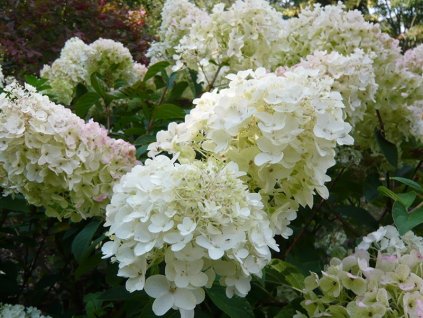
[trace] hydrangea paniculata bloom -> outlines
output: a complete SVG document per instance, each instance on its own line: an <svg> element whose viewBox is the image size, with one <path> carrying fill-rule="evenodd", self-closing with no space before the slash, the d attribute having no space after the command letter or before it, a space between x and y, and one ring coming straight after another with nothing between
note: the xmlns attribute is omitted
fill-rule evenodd
<svg viewBox="0 0 423 318"><path fill-rule="evenodd" d="M176 52L173 58L176 63L174 70L184 66L199 72L199 82L210 85L214 81L214 86L223 84L227 82L225 75L243 70L264 67L272 70L281 63L276 53L283 49L277 30L284 28L285 24L281 14L274 9L267 1L259 0L239 0L226 10L223 4L219 4L214 7L209 19L203 20L197 20L175 48Z"/></svg>
<svg viewBox="0 0 423 318"><path fill-rule="evenodd" d="M68 40L62 50L59 58L50 65L45 65L40 73L41 77L48 79L48 83L51 87L47 92L51 94L62 104L69 105L74 95L74 91L78 83L86 85L90 85L90 76L95 72L99 73L111 88L116 80L123 80L130 84L142 79L146 71L146 67L138 63L134 62L129 50L120 43L109 39L99 39L89 45L85 44L80 38L75 37Z"/></svg>
<svg viewBox="0 0 423 318"><path fill-rule="evenodd" d="M21 305L1 304L0 302L0 317L9 318L50 318L50 316L43 315L42 312L37 309L33 307L25 307Z"/></svg>
<svg viewBox="0 0 423 318"><path fill-rule="evenodd" d="M158 315L162 315L171 308L179 309L185 317L193 317L193 308L204 299L204 288L210 288L217 274L220 278L220 284L226 287L226 294L230 297L235 294L244 297L249 292L251 275L261 276L262 269L271 259L270 248L278 250L269 221L259 194L249 192L246 184L239 178L246 174L240 171L235 163L223 164L212 159L205 162L197 160L189 163L179 164L165 156L157 156L152 159L147 159L144 166L137 165L114 186L111 202L107 207L105 226L110 226L108 233L111 241L105 243L102 248L103 254L119 264L118 276L128 278L126 285L127 290L132 291L145 289L148 294L156 299L153 304L153 311ZM165 260L165 275L155 275L146 279L146 272L151 264L157 264Z"/></svg>
<svg viewBox="0 0 423 318"><path fill-rule="evenodd" d="M108 137L106 130L93 121L86 123L67 108L53 103L47 97L37 93L34 88L28 85L24 88L15 81L5 87L0 97L0 173L3 177L0 182L7 192L21 192L31 204L45 207L48 216L71 218L75 220L95 215L102 214L112 190L113 184L136 164L135 147L121 140L116 140Z"/></svg>
<svg viewBox="0 0 423 318"><path fill-rule="evenodd" d="M162 20L159 31L160 42L153 42L147 53L153 63L163 60L171 59L175 53L175 48L179 43L180 40L187 34L194 24L199 23L206 23L209 19L208 13L202 10L192 3L187 0L167 0L164 5L161 14Z"/></svg>
<svg viewBox="0 0 423 318"><path fill-rule="evenodd" d="M301 58L313 53L317 50L324 50L330 52L336 51L341 54L349 55L359 48L373 60L373 67L375 80L378 87L374 99L365 98L362 102L367 104L365 112L360 114L361 120L354 123L355 137L356 144L363 149L379 150L373 133L376 128L380 128L378 116L383 120L386 138L390 141L399 144L413 137L420 137L414 135L415 129L411 129L413 118L409 107L423 99L423 78L398 65L402 58L398 41L383 33L379 25L366 22L359 10L345 11L345 6L340 3L338 5L322 7L316 4L313 8L307 8L301 12L297 18L288 19L286 28L281 29L280 39L286 49L279 52L281 64L291 66L299 63ZM379 116L375 115L378 110Z"/></svg>
<svg viewBox="0 0 423 318"><path fill-rule="evenodd" d="M404 67L405 68L411 72L415 73L415 74L423 76L423 44L421 44L416 47L412 49L407 50L404 54L402 58L399 62L400 66Z"/></svg>
<svg viewBox="0 0 423 318"><path fill-rule="evenodd" d="M287 238L292 232L287 226L295 217L298 204L311 207L313 203L313 195L317 192L324 198L328 198L328 191L324 184L331 179L326 174L327 169L335 164L335 145L353 144L353 139L348 134L352 127L343 120L343 106L341 94L330 89L334 81L315 70L298 67L279 76L263 69L242 71L237 74L228 75L229 88L204 94L193 102L196 106L181 124L170 123L167 131L162 131L157 134L157 142L149 145L150 157L162 151L179 155L179 160L192 161L197 153L218 158L224 161L234 161L239 165L240 169L248 174L247 181L251 189L259 189L266 202L266 209L271 213L275 232Z"/></svg>
<svg viewBox="0 0 423 318"><path fill-rule="evenodd" d="M301 62L293 67L301 67L313 69L318 69L322 75L327 75L334 79L333 89L341 93L345 106L344 110L347 122L351 124L353 129L357 122L362 120L366 112L368 103L374 102L376 93L378 86L375 81L373 65L372 54L366 55L362 49L355 49L353 53L345 56L335 51L328 53L324 51L317 51L301 60Z"/></svg>
<svg viewBox="0 0 423 318"><path fill-rule="evenodd" d="M394 226L386 226L366 236L356 249L355 253L343 259L333 258L320 277L315 272L305 279L304 300L302 304L308 315L297 313L296 318L329 316L336 317L374 317L378 318L387 317L403 317L418 318L423 316L423 238L417 236L410 231L401 237Z"/></svg>

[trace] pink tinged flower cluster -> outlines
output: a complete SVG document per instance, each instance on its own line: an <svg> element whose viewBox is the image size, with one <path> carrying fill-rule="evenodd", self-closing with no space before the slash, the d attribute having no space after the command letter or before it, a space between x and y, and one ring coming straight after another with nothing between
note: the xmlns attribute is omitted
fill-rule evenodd
<svg viewBox="0 0 423 318"><path fill-rule="evenodd" d="M106 130L93 121L86 123L65 107L53 103L47 97L37 93L34 88L28 85L22 87L16 81L4 87L4 91L0 96L0 162L1 186L9 192L21 192L31 204L45 207L47 215L60 218L70 218L75 220L105 213L104 209L110 198L113 184L136 164L135 148L122 140L116 140L108 137Z"/></svg>
<svg viewBox="0 0 423 318"><path fill-rule="evenodd" d="M179 164L165 156L158 156L146 161L144 166L136 166L115 185L111 202L107 207L105 226L110 226L108 233L110 240L102 246L104 257L111 257L119 266L118 276L127 278L126 289L132 291L145 289L150 296L155 298L152 311L161 316L171 308L178 309L183 317L193 317L195 306L204 300L204 288L210 288L216 277L220 277L220 284L226 287L226 293L230 298L235 294L245 298L250 289L251 275L261 276L262 270L271 258L270 248L277 251L278 247L274 240L268 216L263 210L263 204L259 194L249 192L247 186L240 178L245 175L234 162L223 164L215 160L201 161ZM145 277L150 264L157 264L165 261L165 270L164 274Z"/></svg>
<svg viewBox="0 0 423 318"><path fill-rule="evenodd" d="M356 249L355 253L342 259L333 258L320 277L315 272L305 279L304 298L302 305L308 315L298 313L294 318L331 316L348 317L407 317L418 318L423 316L423 238L416 235L410 231L402 237L393 226L385 226L366 236Z"/></svg>
<svg viewBox="0 0 423 318"><path fill-rule="evenodd" d="M316 192L326 199L329 193L324 184L331 179L326 174L327 169L335 164L335 149L337 145L352 144L353 140L349 134L351 126L344 121L342 97L338 92L332 91L333 79L323 75L318 70L297 67L286 71L280 77L273 73L268 73L263 69L243 71L228 76L229 88L205 94L193 102L196 106L181 124L170 123L167 131L162 131L157 134L157 142L149 145L150 157L163 151L180 156L179 160L191 162L197 153L218 158L223 161L234 161L247 174L245 178L251 188L259 188L261 194L265 199L266 209L271 215L273 228L276 233L287 237L292 233L288 226L291 220L295 219L298 205L313 206L313 196ZM266 200L269 196L273 197L272 204Z"/></svg>

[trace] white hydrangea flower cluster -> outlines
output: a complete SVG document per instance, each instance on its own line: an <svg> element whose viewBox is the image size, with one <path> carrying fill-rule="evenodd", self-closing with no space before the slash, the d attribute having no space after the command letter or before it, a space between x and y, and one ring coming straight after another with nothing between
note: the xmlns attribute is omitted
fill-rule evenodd
<svg viewBox="0 0 423 318"><path fill-rule="evenodd" d="M161 14L162 20L159 31L159 35L160 41L152 43L146 55L151 58L151 63L155 63L164 60L171 60L174 54L176 53L175 48L179 42L189 31L194 24L199 23L206 23L210 19L208 13L202 10L192 3L187 0L167 0L164 5Z"/></svg>
<svg viewBox="0 0 423 318"><path fill-rule="evenodd" d="M1 304L0 302L0 317L5 318L52 318L49 316L43 315L41 311L40 312L37 308L31 307L25 307L21 305Z"/></svg>
<svg viewBox="0 0 423 318"><path fill-rule="evenodd" d="M366 22L360 11L345 11L345 6L340 3L336 6L329 6L323 7L316 5L301 12L298 18L288 19L286 28L281 31L281 41L285 44L286 50L279 52L282 64L294 65L299 62L301 58L317 50L336 51L342 54L351 54L358 48L362 49L373 61L373 68L378 89L373 101L366 99L362 102L367 104L367 109L364 114L364 118L356 123L354 128L356 144L363 148L378 149L374 136L375 127L381 128L376 113L377 110L383 121L386 138L390 141L399 144L412 137L416 137L414 133L415 129L410 129L413 115L409 110L410 106L423 99L423 78L410 72L405 67L400 67L398 63L402 58L398 41L381 32L380 25Z"/></svg>
<svg viewBox="0 0 423 318"><path fill-rule="evenodd" d="M314 69L318 69L323 74L334 78L333 89L341 93L345 107L345 113L347 121L354 127L356 123L362 120L366 112L368 103L374 102L376 93L378 86L375 81L375 76L373 66L372 54L365 54L363 50L356 48L352 54L344 56L335 51L328 53L325 51L317 51L303 59L301 62L293 67L302 67Z"/></svg>
<svg viewBox="0 0 423 318"><path fill-rule="evenodd" d="M178 69L184 66L198 71L199 75L198 80L204 84L217 86L227 83L225 75L248 69L255 69L259 67L265 67L272 70L279 65L280 61L275 53L283 49L277 30L284 28L285 24L281 14L274 9L267 1L259 0L239 0L226 10L223 3L215 6L208 19L196 21L186 35L180 40L173 58L176 64L174 69Z"/></svg>
<svg viewBox="0 0 423 318"><path fill-rule="evenodd" d="M304 300L302 304L308 315L297 313L294 318L311 317L374 317L378 318L387 317L397 318L401 317L418 318L423 316L423 238L415 235L411 231L401 237L396 229L392 226L386 226L366 236L357 248L355 253L343 259L333 258L320 277L315 272L305 279Z"/></svg>
<svg viewBox="0 0 423 318"><path fill-rule="evenodd" d="M62 50L59 58L50 65L45 65L40 73L41 77L48 79L48 84L52 87L47 92L51 94L61 103L68 106L74 97L74 91L78 83L86 85L90 85L90 76L95 72L101 74L107 84L112 87L115 81L119 79L125 81L130 84L142 79L147 69L145 66L134 62L129 50L120 43L109 39L99 39L89 45L85 44L80 38L75 37L68 40Z"/></svg>
<svg viewBox="0 0 423 318"><path fill-rule="evenodd" d="M112 190L113 184L136 164L135 147L123 141L109 138L106 130L93 121L86 123L68 109L52 102L45 96L35 92L35 88L28 85L22 87L16 81L4 87L4 91L0 96L0 167L2 178L0 183L6 190L21 192L31 204L46 207L46 214L50 216L70 218L74 220L102 214Z"/></svg>
<svg viewBox="0 0 423 318"><path fill-rule="evenodd" d="M191 163L179 164L165 156L159 156L146 160L145 166L137 165L114 186L114 192L111 202L107 207L105 226L110 226L108 233L111 240L103 245L102 250L105 258L110 257L120 265L118 275L127 278L126 287L130 292L145 289L150 296L154 297L153 310L156 315L162 315L172 308L181 310L181 317L193 317L195 306L204 300L204 288L210 288L216 276L220 277L220 284L226 287L226 296L231 297L235 294L245 298L250 289L251 275L261 276L262 268L272 259L269 247L278 252L278 247L274 240L269 220L259 194L249 192L246 184L239 178L246 174L241 172L236 164L231 162L226 165L212 159L205 162L197 160ZM151 265L160 263L165 260L165 275L155 275L146 279L146 272Z"/></svg>
<svg viewBox="0 0 423 318"><path fill-rule="evenodd" d="M324 183L331 179L326 174L327 169L335 164L335 145L353 144L353 140L348 134L352 127L343 120L343 106L341 94L331 90L333 80L320 74L319 70L312 70L298 67L279 76L274 73L268 73L263 69L242 71L237 74L228 75L229 88L205 94L200 98L193 101L196 106L181 124L170 123L167 131L162 131L157 134L157 142L149 145L149 155L153 156L162 151L178 155L181 161L192 161L198 153L208 157L215 157L225 161L235 161L243 172L247 172L250 189L259 189L266 202L266 208L272 215L272 223L276 233L288 237L293 231L286 226L296 217L298 204L312 207L315 191L326 199L329 193Z"/></svg>
<svg viewBox="0 0 423 318"><path fill-rule="evenodd" d="M409 114L408 118L411 123L411 131L418 141L423 142L423 100L419 100L421 101L417 101L414 105L408 106Z"/></svg>
<svg viewBox="0 0 423 318"><path fill-rule="evenodd" d="M402 58L399 62L400 66L405 68L411 72L415 73L415 74L423 76L423 44L421 44L416 47L412 49L407 50Z"/></svg>

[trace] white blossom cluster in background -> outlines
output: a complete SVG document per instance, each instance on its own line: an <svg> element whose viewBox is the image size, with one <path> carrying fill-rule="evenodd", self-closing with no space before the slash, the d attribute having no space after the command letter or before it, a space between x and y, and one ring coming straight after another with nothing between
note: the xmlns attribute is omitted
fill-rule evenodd
<svg viewBox="0 0 423 318"><path fill-rule="evenodd" d="M381 117L386 138L398 145L412 138L421 139L421 130L423 119L414 115L420 110L423 98L423 78L420 73L413 73L419 64L420 49L408 52L405 56L401 55L397 40L382 32L379 25L366 22L363 16L358 10L346 11L343 4L322 7L318 5L302 10L298 17L285 20L265 0L239 0L226 10L223 4L217 4L208 16L202 11L191 4L186 14L173 14L172 10L163 11L166 21L172 21L174 27L181 20L200 10L202 18L192 20L191 28L184 22L181 27L184 32L179 32L173 27L171 32L173 35L171 45L165 36L152 47L169 47L179 41L172 55L161 56L173 61L175 70L185 66L199 72L199 81L216 87L228 84L225 75L247 69L261 67L272 70L291 67L299 63L319 68L334 76L335 82L334 89L339 89L344 99L349 122L354 126L354 135L357 145L362 149L370 149L377 152L378 148L373 134L376 128L381 129L380 122ZM361 55L364 63L359 68L346 68L346 74L341 76L335 68L328 68L328 64L332 62L341 66L347 67L347 58L356 67ZM326 51L327 55L319 56L318 51ZM181 2L173 0L168 2L174 4ZM301 59L312 59L308 62ZM156 55L151 50L150 55Z"/></svg>
<svg viewBox="0 0 423 318"><path fill-rule="evenodd" d="M92 74L96 72L102 76L108 86L112 87L116 80L123 80L130 84L142 79L147 69L144 65L134 62L129 50L120 43L109 39L99 39L88 45L78 38L75 37L68 40L62 50L59 58L50 65L45 65L40 74L41 77L48 79L48 83L51 87L47 92L55 97L57 101L65 105L69 105L73 98L76 86L80 83L86 85L90 85L90 78Z"/></svg>
<svg viewBox="0 0 423 318"><path fill-rule="evenodd" d="M327 169L334 165L335 149L336 145L353 144L353 139L348 134L352 127L343 120L343 106L341 94L330 90L334 80L314 70L297 67L278 76L274 73L268 73L263 69L242 71L237 74L227 75L230 82L228 88L203 94L201 98L194 100L195 107L181 124L170 123L167 131L162 131L157 134L157 141L149 146L149 155L153 156L162 151L177 155L180 161L192 161L197 153L227 161L234 161L239 165L240 169L248 174L247 180L251 190L259 188L265 200L266 208L272 215L272 226L276 234L280 234L287 238L293 231L286 226L295 218L298 205L313 206L313 195L317 192L324 198L329 197L325 183L331 179L326 174ZM272 200L267 201L270 195Z"/></svg>
<svg viewBox="0 0 423 318"><path fill-rule="evenodd" d="M416 235L410 231L401 237L394 226L385 226L363 238L362 242L358 246L355 253L343 259L333 258L320 277L315 272L305 279L303 308L307 311L308 315L297 313L294 318L331 316L336 317L372 317L376 318L389 317L401 317L418 318L423 316L423 238Z"/></svg>
<svg viewBox="0 0 423 318"><path fill-rule="evenodd" d="M414 134L416 130L411 128L415 119L408 107L423 99L423 78L412 73L406 69L398 66L398 62L403 58L397 40L382 32L379 25L366 22L362 14L357 10L345 11L345 6L340 3L338 5L322 7L318 5L302 10L298 17L287 20L287 27L281 31L280 37L285 47L284 51L279 52L281 65L293 65L301 61L300 59L319 50L349 55L359 48L372 59L374 77L378 88L373 99L363 96L362 105L365 109L364 117L360 114L359 121L353 122L355 143L362 149L370 149L378 151L374 135L375 128L381 128L376 109L383 121L385 135L388 140L399 145L412 137L421 138ZM349 85L348 80L345 85Z"/></svg>
<svg viewBox="0 0 423 318"><path fill-rule="evenodd" d="M205 296L203 288L210 288L217 276L221 285L226 287L226 296L231 297L235 294L242 297L246 296L250 289L251 275L261 276L262 270L271 258L270 248L279 251L270 226L270 222L259 194L249 192L246 184L239 178L246 174L240 171L235 163L224 164L211 158L205 162L201 161L179 164L165 156L157 156L146 161L144 166L138 165L115 185L111 203L107 206L105 226L110 226L108 233L111 240L102 246L103 255L119 263L118 275L127 278L126 287L130 292L145 289L148 295L155 298L153 309L156 315L162 315L172 308L181 310L181 317L193 317L195 306L203 301ZM146 272L149 266L165 261L165 275L155 275L146 279Z"/></svg>
<svg viewBox="0 0 423 318"><path fill-rule="evenodd" d="M368 103L374 102L376 93L378 86L375 81L375 75L374 75L372 55L365 54L363 50L359 49L355 49L353 53L345 56L335 51L328 53L325 51L316 51L312 54L302 59L300 63L293 67L301 67L313 69L318 69L322 75L327 75L334 79L333 89L341 93L345 106L344 110L347 122L351 124L354 130L356 123L362 121L366 112ZM276 73L280 72L281 69L277 69Z"/></svg>
<svg viewBox="0 0 423 318"><path fill-rule="evenodd" d="M136 164L135 147L123 141L109 138L106 130L93 121L86 123L67 108L53 103L45 96L35 92L35 88L28 85L22 87L15 81L5 87L0 97L0 177L0 185L10 192L16 191L23 194L30 204L46 207L46 214L53 217L79 219L101 214L110 197L113 184Z"/></svg>
<svg viewBox="0 0 423 318"><path fill-rule="evenodd" d="M208 13L187 0L169 0L164 3L161 15L162 20L159 31L160 42L152 42L147 54L151 59L151 63L153 63L164 60L171 60L176 52L175 49L179 42L189 31L194 24L199 23L206 23L210 19Z"/></svg>
<svg viewBox="0 0 423 318"><path fill-rule="evenodd" d="M0 317L5 318L50 318L50 316L43 315L41 311L40 312L37 308L31 307L25 307L21 305L17 305L5 304L0 303Z"/></svg>
<svg viewBox="0 0 423 318"><path fill-rule="evenodd" d="M407 50L404 54L402 58L399 62L400 66L405 68L411 72L415 73L415 74L423 76L423 44L420 44L420 45L412 49Z"/></svg>
<svg viewBox="0 0 423 318"><path fill-rule="evenodd" d="M198 80L206 85L221 85L227 83L225 75L243 70L264 67L272 69L279 65L278 56L274 53L283 49L282 44L278 35L278 30L283 29L285 25L282 15L273 8L267 1L259 0L238 0L230 7L225 10L223 3L215 5L208 19L197 21L186 35L181 38L175 49L176 53L173 57L175 64L174 70L184 66L198 71L199 75Z"/></svg>

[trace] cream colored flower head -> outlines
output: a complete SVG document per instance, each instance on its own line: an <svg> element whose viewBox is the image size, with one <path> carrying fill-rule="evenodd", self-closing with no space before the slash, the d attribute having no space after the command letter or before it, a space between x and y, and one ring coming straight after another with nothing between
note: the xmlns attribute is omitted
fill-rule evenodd
<svg viewBox="0 0 423 318"><path fill-rule="evenodd" d="M218 274L220 278L220 284L226 287L226 293L229 298L234 294L245 297L250 289L251 275L261 276L263 267L271 260L270 249L278 250L267 214L263 210L263 204L259 194L249 192L246 184L240 179L245 173L240 171L236 163L223 164L211 159L204 162L200 161L179 164L165 156L158 156L146 161L144 166L136 166L115 185L111 202L107 207L105 226L109 226L108 235L111 240L102 246L104 257L111 257L119 266L118 276L127 277L126 287L130 292L145 289L150 296L154 297L153 310L157 315L162 315L171 308L192 312L195 306L204 300L204 288L209 288ZM165 261L164 275L156 275L146 278L148 267Z"/></svg>

